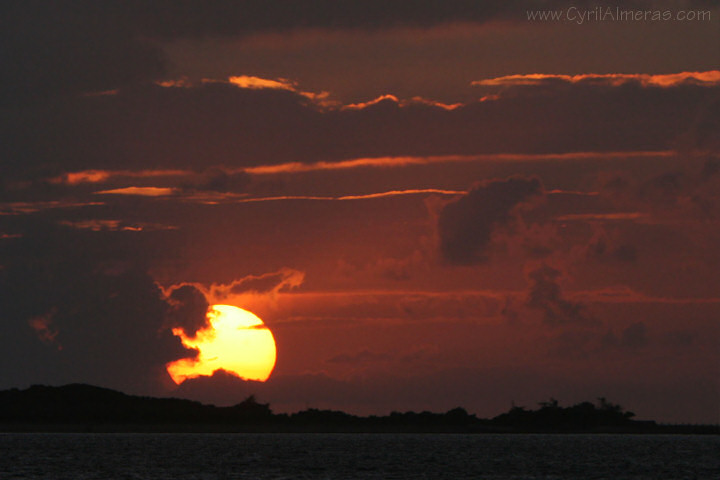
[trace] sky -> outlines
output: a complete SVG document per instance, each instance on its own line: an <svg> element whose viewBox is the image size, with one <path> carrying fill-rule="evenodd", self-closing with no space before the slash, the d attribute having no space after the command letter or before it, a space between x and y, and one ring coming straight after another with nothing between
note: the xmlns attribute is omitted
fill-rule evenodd
<svg viewBox="0 0 720 480"><path fill-rule="evenodd" d="M519 404L531 408L553 396L563 405L605 397L644 418L668 422L720 423L720 101L720 3L714 0L605 2L567 1L250 0L42 1L3 1L0 11L0 388L90 383L134 394L183 397L221 405L236 404L252 393L278 413L316 407L369 415L411 410L445 411L459 406L486 418ZM173 331L192 335L206 327L209 305L236 305L261 317L277 343L277 363L268 381L247 381L222 371L175 384L166 370L169 363L198 356ZM557 18L530 17L553 11Z"/></svg>

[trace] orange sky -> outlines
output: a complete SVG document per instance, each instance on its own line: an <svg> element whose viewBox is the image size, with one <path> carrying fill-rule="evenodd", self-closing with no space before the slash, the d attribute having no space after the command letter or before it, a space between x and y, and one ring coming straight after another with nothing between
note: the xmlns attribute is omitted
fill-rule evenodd
<svg viewBox="0 0 720 480"><path fill-rule="evenodd" d="M525 3L488 2L469 13L455 0L411 12L372 1L348 3L347 11L309 9L295 17L268 4L257 18L244 12L244 2L198 5L206 14L190 16L168 3L161 14L143 4L107 2L128 14L117 16L109 6L71 12L58 4L3 7L18 27L0 38L15 62L0 92L4 139L0 144L0 337L3 341L0 388L85 382L142 394L179 396L230 405L253 393L279 412L314 406L366 413L463 407L482 416L496 415L513 404L531 406L552 396L568 403L604 396L646 417L671 422L719 422L720 258L720 74L717 69L720 11L714 9L708 22L544 24L525 21ZM175 385L164 366L195 355L172 331L194 332L205 327L208 304L234 304L261 317L277 341L277 364L268 382L247 382L221 373Z"/></svg>

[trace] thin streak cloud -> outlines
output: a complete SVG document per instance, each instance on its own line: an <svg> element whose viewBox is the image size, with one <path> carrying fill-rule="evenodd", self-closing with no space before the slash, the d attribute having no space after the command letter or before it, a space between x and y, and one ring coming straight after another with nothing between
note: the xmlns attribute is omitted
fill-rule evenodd
<svg viewBox="0 0 720 480"><path fill-rule="evenodd" d="M262 165L244 168L245 172L254 175L269 175L285 173L299 173L316 171L337 170L360 168L396 168L417 165L423 165L449 163L503 161L511 162L556 160L563 161L594 159L616 159L620 158L637 159L656 157L674 157L677 153L673 151L619 151L617 152L581 152L538 154L511 154L507 153L495 154L463 155L421 156L408 156L361 158L331 162L324 161L311 163L291 162L274 165Z"/></svg>
<svg viewBox="0 0 720 480"><path fill-rule="evenodd" d="M160 187L136 187L126 187L108 190L99 191L95 194L110 195L129 195L155 197L174 195L177 191L177 189Z"/></svg>
<svg viewBox="0 0 720 480"><path fill-rule="evenodd" d="M466 191L454 190L431 189L420 189L400 190L358 195L350 195L333 197L331 196L283 196L265 197L245 198L237 200L238 203L266 202L271 201L306 200L317 201L342 201L363 200L390 197L398 196L428 194L451 195L461 195L466 193Z"/></svg>
<svg viewBox="0 0 720 480"><path fill-rule="evenodd" d="M537 85L551 81L558 81L566 83L578 83L582 82L604 84L612 86L618 86L628 83L635 82L645 87L674 87L688 82L703 86L713 86L720 85L720 70L699 72L683 72L671 74L658 74L654 75L646 74L586 74L572 75L550 74L524 74L512 75L480 80L471 83L475 86L526 86Z"/></svg>
<svg viewBox="0 0 720 480"><path fill-rule="evenodd" d="M64 184L72 186L88 183L102 183L117 177L142 178L168 177L188 175L192 172L181 170L142 170L138 171L126 170L81 170L83 171L70 172L51 178L48 182L56 184Z"/></svg>

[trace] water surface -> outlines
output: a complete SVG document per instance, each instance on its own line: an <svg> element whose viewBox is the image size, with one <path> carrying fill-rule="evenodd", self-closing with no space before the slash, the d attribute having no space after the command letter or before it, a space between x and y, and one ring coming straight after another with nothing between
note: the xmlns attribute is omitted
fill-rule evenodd
<svg viewBox="0 0 720 480"><path fill-rule="evenodd" d="M565 479L720 479L720 436L648 435L469 435L429 434L34 434L0 434L0 479L51 479L55 480L112 479L160 480L281 479L542 479L546 480Z"/></svg>

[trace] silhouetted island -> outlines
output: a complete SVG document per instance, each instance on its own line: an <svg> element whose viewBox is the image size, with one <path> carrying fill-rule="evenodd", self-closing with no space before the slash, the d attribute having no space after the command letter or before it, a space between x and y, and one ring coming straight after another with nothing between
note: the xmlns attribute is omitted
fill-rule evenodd
<svg viewBox="0 0 720 480"><path fill-rule="evenodd" d="M459 407L444 413L420 412L394 412L389 415L361 417L338 411L310 409L291 414L274 414L268 404L259 403L253 395L234 406L218 407L184 399L135 396L91 385L73 384L59 387L33 386L24 390L15 389L0 391L0 431L133 432L343 432L474 433L689 433L719 434L720 427L716 425L660 425L653 421L633 421L634 414L602 398L597 405L587 401L564 408L554 399L539 404L539 409L533 410L514 406L507 412L490 419L481 419Z"/></svg>

